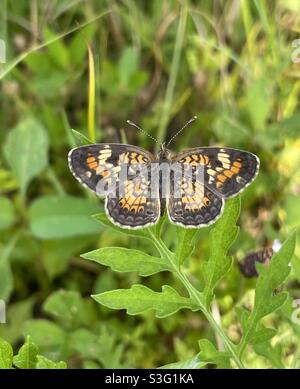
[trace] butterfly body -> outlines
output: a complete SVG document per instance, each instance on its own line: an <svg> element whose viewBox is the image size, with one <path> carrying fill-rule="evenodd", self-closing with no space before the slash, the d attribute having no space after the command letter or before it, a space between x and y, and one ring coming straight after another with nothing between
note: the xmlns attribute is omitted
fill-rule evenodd
<svg viewBox="0 0 300 389"><path fill-rule="evenodd" d="M150 226L158 222L160 216L167 212L171 222L188 228L196 228L206 226L216 221L223 211L225 199L236 195L251 183L257 175L259 167L259 158L250 152L228 148L208 147L188 149L173 155L169 149L163 144L159 152L155 155L139 147L115 143L103 143L77 147L69 152L69 168L77 180L100 196L105 197L105 209L108 217L115 224L124 228L141 228Z"/></svg>

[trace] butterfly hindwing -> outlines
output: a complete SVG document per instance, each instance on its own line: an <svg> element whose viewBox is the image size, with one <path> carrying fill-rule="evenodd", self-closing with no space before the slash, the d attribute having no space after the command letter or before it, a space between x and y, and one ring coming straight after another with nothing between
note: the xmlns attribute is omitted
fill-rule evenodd
<svg viewBox="0 0 300 389"><path fill-rule="evenodd" d="M259 165L259 160L257 156L249 152L230 148L204 147L206 148L196 148L184 151L176 155L173 159L174 160L180 163L193 166L195 171L199 168L202 169L203 173L202 183L215 193L218 194L224 198L228 198L235 195L240 192L252 182L258 173Z"/></svg>
<svg viewBox="0 0 300 389"><path fill-rule="evenodd" d="M217 220L223 212L224 202L223 198L215 194L200 182L188 177L181 177L177 183L179 190L178 191L171 191L167 209L170 220L174 223L188 228L206 226Z"/></svg>
<svg viewBox="0 0 300 389"><path fill-rule="evenodd" d="M157 187L157 193L153 193L151 186L150 178L147 173L145 174L140 174L131 178L126 179L124 183L120 184L117 195L109 194L106 199L106 212L109 218L116 224L122 227L129 228L140 228L152 225L156 223L160 216L160 201Z"/></svg>
<svg viewBox="0 0 300 389"><path fill-rule="evenodd" d="M76 179L88 188L97 193L97 195L106 197L105 206L106 213L112 222L119 226L127 228L139 228L156 223L160 214L160 204L158 195L154 198L150 198L150 179L147 173L151 163L154 159L153 155L141 148L129 145L119 144L96 144L78 147L70 151L69 156L69 163L70 169ZM126 168L127 176L125 182L121 182L120 177L121 168ZM146 171L142 174L138 174L141 167Z"/></svg>

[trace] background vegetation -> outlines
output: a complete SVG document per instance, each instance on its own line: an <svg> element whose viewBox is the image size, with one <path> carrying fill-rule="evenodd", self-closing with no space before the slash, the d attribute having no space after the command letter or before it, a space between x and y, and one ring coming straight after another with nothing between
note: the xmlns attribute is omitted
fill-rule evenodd
<svg viewBox="0 0 300 389"><path fill-rule="evenodd" d="M155 151L156 144L125 124L128 118L136 122L160 140L170 137L190 116L198 115L198 119L173 144L174 152L192 146L223 145L252 151L261 158L259 178L241 195L240 231L235 241L229 242L233 265L223 272L225 276L216 286L211 316L221 325L228 339L234 344L244 340L249 324L246 309L255 313L254 296L262 303L260 314L265 326L275 329L256 344L249 338L242 347L248 347L242 361L246 367L300 367L300 325L292 321L293 301L300 298L300 247L298 243L289 267L293 244L290 239L272 268L266 267L256 284L256 277L247 278L241 273L239 264L249 252L272 246L274 240L284 241L299 224L300 214L300 114L298 100L300 89L300 71L296 40L300 32L300 3L295 0L165 1L102 0L20 1L0 0L0 38L6 41L7 64L0 64L0 298L7 302L7 324L0 324L1 346L10 361L1 365L9 368L12 357L11 343L16 354L27 335L27 346L33 356L30 363L22 364L22 355L13 359L15 367L65 367L64 363L53 366L50 361L66 361L69 368L134 367L149 368L182 361L191 367L207 366L208 362L221 367L238 366L235 358L223 358L224 340L201 312L184 309L165 318L156 318L152 309L135 317L100 305L89 296L140 283L160 293L162 284L172 285L183 297L188 294L169 272L161 272L141 280L139 272L116 272L80 257L82 253L109 246L116 246L158 255L149 240L122 234L90 217L103 210L103 204L78 184L68 171L67 156L69 149L85 141L79 132L93 141L108 142L124 141ZM191 282L201 289L206 276L205 263L215 248L221 248L226 239L209 233L210 227L199 230L194 250L185 265ZM163 236L164 244L174 251L179 232L166 221ZM235 201L228 205L226 221L234 233L239 204ZM271 315L263 310L275 295L285 296ZM119 263L126 265L127 258L118 253ZM217 258L226 257L228 247Z"/></svg>

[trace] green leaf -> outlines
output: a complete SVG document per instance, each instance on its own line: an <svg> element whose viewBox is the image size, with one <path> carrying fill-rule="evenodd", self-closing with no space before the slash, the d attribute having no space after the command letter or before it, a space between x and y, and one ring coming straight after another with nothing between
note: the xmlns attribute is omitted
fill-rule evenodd
<svg viewBox="0 0 300 389"><path fill-rule="evenodd" d="M270 343L271 342L265 342L258 344L254 345L254 349L257 354L262 356L269 360L272 364L272 366L281 369L285 368L284 364L282 362L282 349L280 344L275 345L277 346L272 347Z"/></svg>
<svg viewBox="0 0 300 389"><path fill-rule="evenodd" d="M5 229L11 226L13 223L15 219L15 214L14 207L12 203L8 198L1 196L0 199L0 230Z"/></svg>
<svg viewBox="0 0 300 389"><path fill-rule="evenodd" d="M113 333L109 333L105 331L99 335L97 335L85 329L78 329L72 333L70 337L69 342L73 350L80 355L83 359L92 359L96 360L100 362L104 368L121 368L120 360L123 350L124 346L116 344L116 340Z"/></svg>
<svg viewBox="0 0 300 389"><path fill-rule="evenodd" d="M179 227L176 228L177 232L177 237L178 237L175 254L176 257L179 265L184 264L184 263L190 256L193 252L195 247L195 241L199 231L198 229L190 229Z"/></svg>
<svg viewBox="0 0 300 389"><path fill-rule="evenodd" d="M131 236L147 238L145 239L151 239L146 230L148 229L127 229L121 228L117 226L110 222L106 215L104 211L96 214L92 216L97 220L97 221L106 226L112 229L117 232Z"/></svg>
<svg viewBox="0 0 300 389"><path fill-rule="evenodd" d="M199 357L198 355L194 357L187 359L186 360L173 363L172 363L158 367L158 369L198 369L206 365L206 362L202 362Z"/></svg>
<svg viewBox="0 0 300 389"><path fill-rule="evenodd" d="M213 228L210 232L209 236L210 250L210 256L207 262L204 263L203 268L203 273L205 284L203 292L207 307L209 307L213 298L214 289L220 280L230 269L232 262L232 257L228 256L227 253L230 247L236 239L238 232L238 228L236 224L240 211L240 197L236 197L226 201L224 213L222 217L218 220Z"/></svg>
<svg viewBox="0 0 300 389"><path fill-rule="evenodd" d="M242 324L243 330L243 336L240 342L239 347L240 356L243 353L246 345L252 343L258 344L259 340L265 341L266 332L271 335L270 329L263 329L263 337L261 331L262 327L259 323L260 320L267 315L275 311L284 304L288 296L287 292L280 292L274 295L274 290L280 286L288 276L290 272L289 264L294 252L296 240L296 236L294 232L283 244L281 248L272 258L270 262L267 266L260 264L257 266L259 274L256 285L254 307L251 313L245 317Z"/></svg>
<svg viewBox="0 0 300 389"><path fill-rule="evenodd" d="M80 132L76 130L72 129L72 132L74 135L82 145L87 145L93 143L90 139L88 139L85 135Z"/></svg>
<svg viewBox="0 0 300 389"><path fill-rule="evenodd" d="M119 78L122 85L128 85L130 80L131 76L136 72L138 63L138 53L136 49L132 47L126 47L123 51L122 55L119 62Z"/></svg>
<svg viewBox="0 0 300 389"><path fill-rule="evenodd" d="M97 24L91 24L83 28L71 38L71 42L68 46L68 51L72 60L72 65L82 65L84 58L87 53L87 47L86 42L89 42L95 33L97 29Z"/></svg>
<svg viewBox="0 0 300 389"><path fill-rule="evenodd" d="M134 285L129 289L119 289L92 296L97 302L112 309L126 309L129 315L134 315L145 312L151 309L156 310L156 317L162 318L175 313L182 308L188 308L193 310L197 310L198 306L192 303L190 299L181 296L172 288L166 285L162 286L162 292L156 292L142 285Z"/></svg>
<svg viewBox="0 0 300 389"><path fill-rule="evenodd" d="M291 269L289 264L294 252L296 240L295 232L284 242L281 248L272 258L268 266L259 265L259 275L256 286L255 293L255 300L253 312L250 314L258 320L280 307L285 301L287 297L286 293L282 292L274 295L274 290L280 286L288 276Z"/></svg>
<svg viewBox="0 0 300 389"><path fill-rule="evenodd" d="M30 221L30 227L33 234L37 237L43 239L53 239L64 238L74 236L99 233L101 229L91 216L94 213L99 209L99 205L91 200L69 196L56 197L54 196L46 196L40 198L33 203L29 211Z"/></svg>
<svg viewBox="0 0 300 389"><path fill-rule="evenodd" d="M2 337L12 344L16 343L16 341L20 338L20 334L22 331L23 326L26 320L28 320L32 315L32 308L35 301L33 296L30 298L17 302L9 304L7 311L6 319L7 323L4 325L6 326L0 325L0 336Z"/></svg>
<svg viewBox="0 0 300 389"><path fill-rule="evenodd" d="M13 356L13 350L10 344L4 340L5 339L0 338L0 369L8 369L12 368Z"/></svg>
<svg viewBox="0 0 300 389"><path fill-rule="evenodd" d="M91 234L86 236L81 236L80 239L76 237L52 240L47 240L43 242L42 247L42 260L43 266L46 272L50 279L52 279L66 271L73 256L80 252L88 246L94 241L94 237Z"/></svg>
<svg viewBox="0 0 300 389"><path fill-rule="evenodd" d="M10 257L13 250L14 249L19 236L18 234L14 234L3 249L0 252L0 299L6 300L7 302L13 289L13 277L10 262Z"/></svg>
<svg viewBox="0 0 300 389"><path fill-rule="evenodd" d="M77 327L85 321L84 318L85 313L84 308L84 303L80 294L76 291L69 291L61 290L51 294L46 300L43 305L44 311L60 321L63 327L68 328L72 328Z"/></svg>
<svg viewBox="0 0 300 389"><path fill-rule="evenodd" d="M38 354L37 359L36 369L65 369L67 368L67 364L63 361L58 362L54 362L48 359L41 355L39 355Z"/></svg>
<svg viewBox="0 0 300 389"><path fill-rule="evenodd" d="M276 330L271 328L267 328L263 327L263 328L256 330L253 335L251 339L251 344L254 345L265 342L275 336L277 332Z"/></svg>
<svg viewBox="0 0 300 389"><path fill-rule="evenodd" d="M63 69L66 68L69 63L69 52L64 44L62 39L60 39L48 45L47 49L50 57L55 64ZM45 27L44 32L45 40L49 41L55 38L57 36L52 31Z"/></svg>
<svg viewBox="0 0 300 389"><path fill-rule="evenodd" d="M200 352L198 355L199 359L204 362L214 364L218 366L220 368L229 368L230 366L230 356L227 352L219 351L216 348L210 341L206 339L203 339L199 341Z"/></svg>
<svg viewBox="0 0 300 389"><path fill-rule="evenodd" d="M11 268L10 263L10 261L0 256L0 299L2 299L6 301L8 300L13 290L13 277Z"/></svg>
<svg viewBox="0 0 300 389"><path fill-rule="evenodd" d="M34 369L36 365L37 361L38 348L37 347L32 341L30 337L31 336L27 336L24 345L20 348L18 353L17 355L13 357L13 365L21 369Z"/></svg>
<svg viewBox="0 0 300 389"><path fill-rule="evenodd" d="M81 255L83 258L91 260L103 265L109 266L113 270L119 272L138 272L139 275L144 276L148 276L163 271L172 271L172 268L167 260L162 258L154 257L137 250L115 247L107 247L96 250Z"/></svg>
<svg viewBox="0 0 300 389"><path fill-rule="evenodd" d="M46 131L40 122L33 118L29 118L21 121L15 128L11 130L7 138L4 148L4 154L7 161L18 181L20 185L22 195L25 195L27 187L30 181L45 169L48 164L48 136Z"/></svg>
<svg viewBox="0 0 300 389"><path fill-rule="evenodd" d="M162 216L161 216L156 224L152 226L147 228L144 230L142 231L147 231L147 233L154 234L158 240L160 237L162 228L164 225L167 219L167 217L168 216L164 215Z"/></svg>
<svg viewBox="0 0 300 389"><path fill-rule="evenodd" d="M272 107L273 101L271 91L272 81L264 77L262 77L255 80L251 80L247 89L246 97L247 101L247 108L253 125L257 130L265 128L266 121L270 113Z"/></svg>
<svg viewBox="0 0 300 389"><path fill-rule="evenodd" d="M285 223L286 224L292 229L293 228L298 228L300 225L300 195L290 195L286 197L284 205L284 210L286 214ZM291 158L293 158L292 155ZM298 149L297 152L298 154Z"/></svg>
<svg viewBox="0 0 300 389"><path fill-rule="evenodd" d="M25 324L23 332L25 336L30 335L34 343L38 345L40 349L44 352L48 352L61 353L65 349L66 341L66 334L59 326L52 322L44 319L31 319L33 320L28 320Z"/></svg>
<svg viewBox="0 0 300 389"><path fill-rule="evenodd" d="M102 354L102 345L99 340L99 336L86 329L81 328L73 332L70 336L69 342L73 350L81 355L82 358L86 359L99 359L100 354Z"/></svg>

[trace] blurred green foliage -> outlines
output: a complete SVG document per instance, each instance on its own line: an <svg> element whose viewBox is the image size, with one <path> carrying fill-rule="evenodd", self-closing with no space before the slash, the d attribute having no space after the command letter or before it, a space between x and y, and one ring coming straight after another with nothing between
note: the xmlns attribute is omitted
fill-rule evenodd
<svg viewBox="0 0 300 389"><path fill-rule="evenodd" d="M0 298L7 302L7 324L0 324L0 337L14 346L15 354L28 334L38 349L40 366L65 360L70 368L129 367L154 367L184 361L181 366L201 366L204 361L228 367L220 353L220 340L201 313L184 310L163 319L155 318L152 310L135 317L100 306L89 296L141 283L138 272L115 272L79 257L81 253L109 246L133 249L155 256L151 241L115 232L89 217L103 210L103 204L78 184L68 171L67 156L69 149L83 142L77 131L88 138L88 95L89 75L87 42L92 46L95 65L95 133L97 141L109 142L122 141L141 146L153 151L156 147L150 140L126 125L127 118L133 120L159 139L169 138L192 115L199 117L173 144L174 152L190 146L224 145L252 151L261 158L261 167L259 177L241 196L240 232L229 252L234 256L233 266L217 286L213 315L221 317L222 325L232 342L237 343L242 339L243 326L250 318L243 312L254 308L255 279L245 279L239 270L238 262L250 251L271 245L276 238L283 242L294 228L299 231L300 201L300 113L298 101L300 90L300 66L294 60L296 47L291 43L300 36L300 3L292 0L190 1L163 0L141 1L24 1L0 0L1 17L0 38L6 41L7 63L0 66ZM293 300L300 298L300 242L298 233L298 242L284 288L290 294L282 308L263 318L263 326L275 328L276 332L268 346L252 345L244 356L247 367L300 367L300 325L292 321ZM199 229L195 250L185 264L196 286L202 286L206 278L204 260L209 258L211 248L209 228ZM143 281L144 286L160 293L162 284L172 285L184 297L185 291L165 272L152 275ZM176 228L165 223L163 234L165 243L172 251L180 237ZM178 244L176 253L183 258L192 252L192 247ZM11 354L8 344L0 344Z"/></svg>

